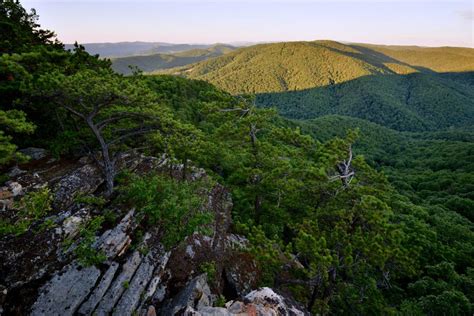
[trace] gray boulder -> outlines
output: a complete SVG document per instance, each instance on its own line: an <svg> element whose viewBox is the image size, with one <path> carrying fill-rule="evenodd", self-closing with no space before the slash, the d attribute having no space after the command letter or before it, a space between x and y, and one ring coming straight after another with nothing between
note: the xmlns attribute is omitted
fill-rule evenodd
<svg viewBox="0 0 474 316"><path fill-rule="evenodd" d="M62 273L57 274L47 283L40 289L40 294L37 300L32 306L31 315L35 316L38 315L52 316L56 315L61 316L73 315L77 309L91 291L100 276L100 270L95 267L82 268L75 264L71 264L64 269Z"/></svg>
<svg viewBox="0 0 474 316"><path fill-rule="evenodd" d="M47 150L46 150L42 148L29 147L27 148L18 150L23 154L28 156L33 160L39 160L47 156L48 153Z"/></svg>
<svg viewBox="0 0 474 316"><path fill-rule="evenodd" d="M209 287L207 283L207 274L201 274L190 281L187 286L170 301L167 303L160 313L162 315L179 315L183 314L187 310L198 310L202 308L212 306L214 299L212 295Z"/></svg>
<svg viewBox="0 0 474 316"><path fill-rule="evenodd" d="M113 311L113 315L130 315L136 310L139 305L142 296L153 275L153 273L155 266L155 261L152 255L150 253L142 262L136 272L128 287L123 294Z"/></svg>
<svg viewBox="0 0 474 316"><path fill-rule="evenodd" d="M78 312L79 315L91 315L93 311L96 307L101 299L102 298L112 282L112 281L119 266L119 263L113 262L103 276L97 286L86 301L82 304Z"/></svg>
<svg viewBox="0 0 474 316"><path fill-rule="evenodd" d="M87 164L74 170L65 176L55 185L53 205L56 209L63 209L71 205L76 197L80 194L88 194L94 192L104 181L101 170L96 166L91 164Z"/></svg>
<svg viewBox="0 0 474 316"><path fill-rule="evenodd" d="M128 234L129 231L133 229L134 221L134 216L135 210L133 209L127 213L116 227L103 233L96 243L97 248L103 251L107 257L107 258L111 258L122 255L128 248L131 242L131 238Z"/></svg>

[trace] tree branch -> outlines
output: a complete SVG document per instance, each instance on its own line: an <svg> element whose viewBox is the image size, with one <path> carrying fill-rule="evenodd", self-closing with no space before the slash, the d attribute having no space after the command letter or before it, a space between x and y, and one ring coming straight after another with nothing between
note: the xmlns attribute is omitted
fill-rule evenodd
<svg viewBox="0 0 474 316"><path fill-rule="evenodd" d="M158 126L150 126L148 127L143 127L129 130L127 133L121 135L115 139L111 140L107 145L108 146L114 145L123 141L128 138L132 136L141 135L158 129L160 127Z"/></svg>
<svg viewBox="0 0 474 316"><path fill-rule="evenodd" d="M67 110L74 114L75 115L83 119L86 119L86 117L81 113L77 111L73 108L67 105L63 104L62 106Z"/></svg>
<svg viewBox="0 0 474 316"><path fill-rule="evenodd" d="M115 115L101 121L96 124L99 130L101 130L109 124L115 122L128 118L156 118L155 116L147 114L140 113L126 112L119 112Z"/></svg>

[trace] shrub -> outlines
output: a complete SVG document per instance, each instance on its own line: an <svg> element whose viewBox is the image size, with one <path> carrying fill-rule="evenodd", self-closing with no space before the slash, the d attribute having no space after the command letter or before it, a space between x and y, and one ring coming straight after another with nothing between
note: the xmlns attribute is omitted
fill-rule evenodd
<svg viewBox="0 0 474 316"><path fill-rule="evenodd" d="M158 225L163 232L161 241L165 247L169 249L194 232L209 233L209 228L205 226L212 221L212 214L206 210L203 209L204 197L198 194L197 190L202 184L175 180L161 176L155 175L146 177L131 176L130 181L121 190L123 198L128 202L136 207L138 211L145 215L146 225Z"/></svg>
<svg viewBox="0 0 474 316"><path fill-rule="evenodd" d="M17 221L11 222L10 220L0 219L0 235L4 235L13 234L18 236L28 231L32 223L46 216L51 210L52 197L48 188L45 188L38 191L27 193L19 202L15 203L14 208L18 210Z"/></svg>
<svg viewBox="0 0 474 316"><path fill-rule="evenodd" d="M97 216L86 225L80 230L80 234L81 240L77 247L74 249L74 253L77 257L80 264L84 266L98 265L106 260L105 254L101 251L94 248L94 244L96 240L96 235L102 226L104 220L104 216Z"/></svg>

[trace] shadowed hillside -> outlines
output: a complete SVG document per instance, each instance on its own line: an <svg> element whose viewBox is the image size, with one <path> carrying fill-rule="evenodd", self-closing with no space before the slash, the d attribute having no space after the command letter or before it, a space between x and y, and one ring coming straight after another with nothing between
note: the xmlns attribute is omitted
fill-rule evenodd
<svg viewBox="0 0 474 316"><path fill-rule="evenodd" d="M263 93L257 95L256 103L264 107L276 107L283 116L296 119L308 119L330 114L336 114L350 116L368 120L398 130L414 131L433 130L440 128L467 126L472 125L474 121L474 91L468 83L461 82L462 78L472 77L473 73L461 75L452 74L444 75L421 73L415 73L406 75L385 75L366 76L339 84L335 84L306 90L275 93Z"/></svg>

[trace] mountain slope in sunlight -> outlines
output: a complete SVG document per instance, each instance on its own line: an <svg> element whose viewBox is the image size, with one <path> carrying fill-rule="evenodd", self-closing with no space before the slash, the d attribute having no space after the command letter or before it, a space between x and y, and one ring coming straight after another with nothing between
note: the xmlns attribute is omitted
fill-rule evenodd
<svg viewBox="0 0 474 316"><path fill-rule="evenodd" d="M309 119L330 114L344 115L365 119L398 130L419 131L443 128L468 126L474 123L474 49L452 47L433 48L386 46L379 46L363 44L343 44L331 41L314 41L265 44L240 49L220 57L179 68L171 69L167 72L186 76L190 78L206 80L234 94L247 93L255 93L257 105L265 107L276 107L283 116L296 119Z"/></svg>

